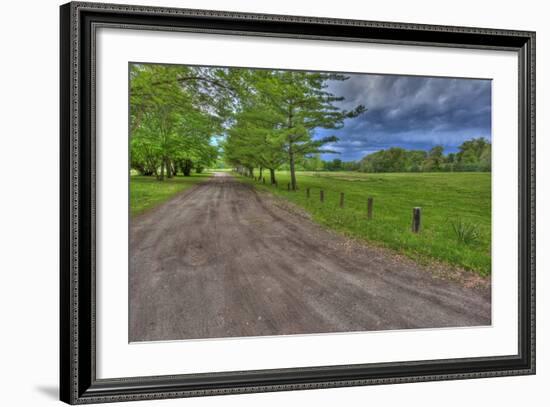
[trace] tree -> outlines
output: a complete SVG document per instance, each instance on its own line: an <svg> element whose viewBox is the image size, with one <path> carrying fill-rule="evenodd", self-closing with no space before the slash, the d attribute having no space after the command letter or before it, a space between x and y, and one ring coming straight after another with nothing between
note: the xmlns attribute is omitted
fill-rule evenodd
<svg viewBox="0 0 550 407"><path fill-rule="evenodd" d="M444 149L442 145L438 145L431 148L428 153L428 156L423 166L425 171L440 171L444 162Z"/></svg>
<svg viewBox="0 0 550 407"><path fill-rule="evenodd" d="M194 162L201 167L216 159L217 151L210 143L212 136L220 133L231 115L234 91L230 88L231 76L226 70L194 67L132 64L130 72L130 82L131 166L144 175L156 175L159 180L175 175L180 168L184 175L189 175Z"/></svg>
<svg viewBox="0 0 550 407"><path fill-rule="evenodd" d="M427 155L426 151L420 150L409 150L408 153L409 165L406 171L417 172L421 171L423 163L426 159Z"/></svg>
<svg viewBox="0 0 550 407"><path fill-rule="evenodd" d="M370 172L402 172L410 170L411 164L411 159L408 151L399 147L393 147L387 150L384 150L368 155L361 160L360 167L363 171ZM413 157L417 155L415 151L412 155Z"/></svg>
<svg viewBox="0 0 550 407"><path fill-rule="evenodd" d="M326 81L331 80L344 80L349 79L343 75L308 72L267 70L258 72L255 78L254 85L257 91L266 101L269 106L269 122L274 123L272 136L277 139L275 144L280 143L288 157L291 179L291 186L292 190L297 190L296 171L296 162L302 158L314 154L334 151L322 148L326 144L338 141L336 136L330 136L314 139L314 129L337 129L342 127L345 119L355 117L364 112L365 108L361 105L350 111L343 110L336 106L336 102L342 101L343 97L336 97L328 91Z"/></svg>
<svg viewBox="0 0 550 407"><path fill-rule="evenodd" d="M457 155L460 170L469 169L467 170L487 171L491 171L491 145L485 138L476 138L471 140L466 141L459 147L459 151Z"/></svg>
<svg viewBox="0 0 550 407"><path fill-rule="evenodd" d="M318 154L312 154L312 155L308 157L309 156L304 157L303 164L302 164L305 170L308 171L319 171L323 170L324 166L323 162L320 156L320 154L316 153Z"/></svg>
<svg viewBox="0 0 550 407"><path fill-rule="evenodd" d="M246 168L250 176L255 167L260 167L260 177L264 168L270 170L270 180L272 184L276 184L275 171L285 162L286 156L278 122L272 106L264 94L258 92L255 86L261 76L252 72L245 72L242 79L247 81L248 86L243 87L240 93L239 111L235 114L232 127L227 132L227 136L224 145L224 156L227 163L234 166Z"/></svg>

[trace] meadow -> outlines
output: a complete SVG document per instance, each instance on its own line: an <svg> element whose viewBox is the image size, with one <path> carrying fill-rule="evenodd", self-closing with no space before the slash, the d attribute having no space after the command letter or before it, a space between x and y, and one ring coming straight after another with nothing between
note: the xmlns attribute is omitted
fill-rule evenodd
<svg viewBox="0 0 550 407"><path fill-rule="evenodd" d="M162 181L158 181L155 177L134 175L130 175L130 215L135 216L140 214L171 198L178 193L183 191L199 183L204 181L213 174L207 172L199 174L194 173L190 176L175 176L171 178L166 178Z"/></svg>
<svg viewBox="0 0 550 407"><path fill-rule="evenodd" d="M428 263L435 260L476 272L483 277L491 274L491 174L487 172L481 173L372 173L346 172L297 172L298 191L288 191L289 172L278 171L277 175L278 187L271 186L266 175L266 184L237 175L242 182L252 183L259 191L268 191L297 205L309 212L315 222L354 238L365 240L381 246L393 249L422 263ZM422 227L418 234L411 232L412 207L422 207ZM367 199L373 197L373 219L367 219ZM340 192L344 192L344 208L340 207ZM324 190L324 202L320 201L320 190ZM310 198L305 192L310 188Z"/></svg>

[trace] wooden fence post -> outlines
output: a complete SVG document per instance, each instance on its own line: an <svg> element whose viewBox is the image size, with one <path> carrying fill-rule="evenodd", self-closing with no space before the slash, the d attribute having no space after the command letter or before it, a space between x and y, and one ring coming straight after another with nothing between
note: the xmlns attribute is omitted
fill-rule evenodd
<svg viewBox="0 0 550 407"><path fill-rule="evenodd" d="M320 190L320 201L323 202L324 202L324 191L322 190Z"/></svg>
<svg viewBox="0 0 550 407"><path fill-rule="evenodd" d="M306 190L306 194L307 198L310 198L310 190L309 186Z"/></svg>
<svg viewBox="0 0 550 407"><path fill-rule="evenodd" d="M367 207L367 216L369 220L371 220L373 216L373 198L371 197L368 198Z"/></svg>
<svg viewBox="0 0 550 407"><path fill-rule="evenodd" d="M415 207L413 208L412 227L412 232L414 233L418 233L420 229L421 225L421 208L419 207Z"/></svg>
<svg viewBox="0 0 550 407"><path fill-rule="evenodd" d="M340 195L340 208L343 208L344 206L344 192L341 192Z"/></svg>

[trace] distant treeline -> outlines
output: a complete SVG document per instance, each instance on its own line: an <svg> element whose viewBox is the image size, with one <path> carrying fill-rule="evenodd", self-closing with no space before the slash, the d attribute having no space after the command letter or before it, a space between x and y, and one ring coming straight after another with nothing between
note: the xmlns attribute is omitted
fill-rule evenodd
<svg viewBox="0 0 550 407"><path fill-rule="evenodd" d="M486 172L491 171L491 145L485 138L476 138L465 142L460 146L458 152L445 155L443 146L436 146L428 151L420 150L408 150L397 146L370 154L358 161L350 161L346 162L339 159L324 161L317 155L304 159L300 164L301 169L308 171L343 171L378 172L450 172L454 171L461 172Z"/></svg>

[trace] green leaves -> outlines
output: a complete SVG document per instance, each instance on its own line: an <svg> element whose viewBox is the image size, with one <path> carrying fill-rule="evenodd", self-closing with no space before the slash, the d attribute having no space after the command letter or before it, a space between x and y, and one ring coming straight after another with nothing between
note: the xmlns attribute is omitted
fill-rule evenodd
<svg viewBox="0 0 550 407"><path fill-rule="evenodd" d="M165 166L170 175L177 170L177 163L183 160L190 160L204 167L217 159L218 149L210 144L212 137L223 132L224 125L232 115L233 107L234 91L226 81L227 73L222 69L164 65L132 64L130 71L130 111L131 133L131 166L144 174L158 174L160 166L160 178L163 177Z"/></svg>
<svg viewBox="0 0 550 407"><path fill-rule="evenodd" d="M367 155L359 162L361 171L368 172L420 172L481 171L483 172L491 170L491 144L484 139L480 138L466 141L459 147L459 154L451 153L445 155L443 146L435 146L428 152L420 150L407 150L398 147L394 147Z"/></svg>
<svg viewBox="0 0 550 407"><path fill-rule="evenodd" d="M325 144L337 142L337 138L333 136L313 140L314 132L317 128L337 129L342 127L346 119L356 117L367 110L361 105L350 111L341 110L335 103L344 99L330 93L327 89L327 80L347 80L344 75L312 72L269 70L247 70L244 77L247 84L246 96L241 98L240 109L236 116L236 122L228 132L229 136L224 147L226 160L231 164L252 167L278 168L285 160L290 164L291 173L294 173L294 163L305 157L324 152L336 152L329 149L322 149ZM293 190L297 187L294 174L292 179Z"/></svg>
<svg viewBox="0 0 550 407"><path fill-rule="evenodd" d="M344 99L328 91L327 81L347 80L345 75L313 72L143 64L132 64L130 71L130 97L131 157L132 167L143 173L163 175L165 167L170 177L184 161L188 170L190 160L203 167L217 159L219 149L211 143L214 137L223 135L225 139L222 145L226 162L230 164L250 168L261 167L275 170L287 161L294 174L294 163L319 153L336 152L323 146L338 141L335 135L313 140L315 128L336 129L343 127L345 120L358 116L366 111L362 105L348 111L340 109L337 104ZM297 185L293 175L293 189Z"/></svg>

